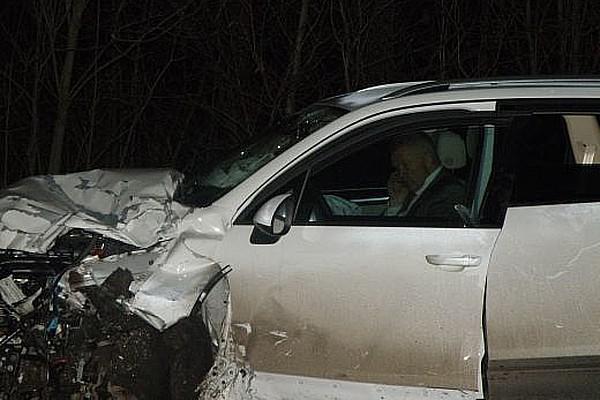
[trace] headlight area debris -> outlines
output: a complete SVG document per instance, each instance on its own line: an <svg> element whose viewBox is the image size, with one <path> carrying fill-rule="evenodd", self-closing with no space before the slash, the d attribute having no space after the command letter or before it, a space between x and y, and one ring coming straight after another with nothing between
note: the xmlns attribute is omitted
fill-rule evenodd
<svg viewBox="0 0 600 400"><path fill-rule="evenodd" d="M85 269L72 267L72 254L51 251L47 256L14 251L0 251L1 276L0 282L0 399L89 399L190 399L197 398L198 387L213 364L214 346L198 309L171 327L161 332L127 310L122 303L133 295L128 289L135 278L129 270L117 268L99 286L87 275Z"/></svg>

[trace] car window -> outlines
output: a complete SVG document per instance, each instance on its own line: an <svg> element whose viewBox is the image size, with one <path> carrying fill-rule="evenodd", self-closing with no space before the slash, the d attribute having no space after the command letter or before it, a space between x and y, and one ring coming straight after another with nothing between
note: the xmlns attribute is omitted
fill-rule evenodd
<svg viewBox="0 0 600 400"><path fill-rule="evenodd" d="M496 137L499 142L496 148L494 165L489 192L483 208L483 218L489 222L501 223L507 207L511 206L561 203L566 202L594 201L600 200L600 157L600 128L597 115L565 115L555 113L514 116Z"/></svg>
<svg viewBox="0 0 600 400"><path fill-rule="evenodd" d="M570 147L572 152L572 161L577 164L589 165L592 164L600 164L600 127L598 121L597 116L593 115L565 115L561 117L564 119Z"/></svg>
<svg viewBox="0 0 600 400"><path fill-rule="evenodd" d="M249 144L237 150L216 164L200 170L194 173L187 174L175 193L175 200L189 206L200 207L208 205L231 190L263 166L280 154L307 136L345 114L347 110L325 105L314 104L282 121L264 135L255 134Z"/></svg>
<svg viewBox="0 0 600 400"><path fill-rule="evenodd" d="M320 225L353 224L360 225L458 227L469 226L475 222L482 196L478 191L481 186L485 187L490 174L480 174L481 157L486 131L493 134L493 126L456 124L424 129L410 129L394 128L397 132L384 132L376 139L356 146L350 150L343 150L343 154L332 154L328 160L336 160L314 166L308 179L298 209L296 224ZM493 142L487 141L486 146L492 150Z"/></svg>

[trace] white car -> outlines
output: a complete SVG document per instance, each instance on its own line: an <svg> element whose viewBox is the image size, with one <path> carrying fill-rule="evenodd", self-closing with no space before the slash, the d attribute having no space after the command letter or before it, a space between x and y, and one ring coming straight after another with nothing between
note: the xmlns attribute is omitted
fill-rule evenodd
<svg viewBox="0 0 600 400"><path fill-rule="evenodd" d="M135 258L152 255L152 266L130 285L131 299L125 299L128 310L162 332L191 314L199 296L217 360L197 392L201 398L310 399L491 399L513 397L597 398L600 394L600 303L596 297L600 283L600 100L600 81L589 79L518 79L447 83L425 82L382 85L324 100L291 117L272 132L210 169L184 177L170 202L171 191L165 195L168 212L157 217L151 234L126 219L108 229L79 216L75 223L56 217L51 225L92 231L146 250L117 259L90 259L81 263L92 272L135 264ZM17 220L0 227L0 247L29 252L46 252L60 234L42 229L19 237ZM33 205L32 197L21 191L20 201ZM76 185L64 184L64 193L76 193ZM17 208L6 205L4 215Z"/></svg>

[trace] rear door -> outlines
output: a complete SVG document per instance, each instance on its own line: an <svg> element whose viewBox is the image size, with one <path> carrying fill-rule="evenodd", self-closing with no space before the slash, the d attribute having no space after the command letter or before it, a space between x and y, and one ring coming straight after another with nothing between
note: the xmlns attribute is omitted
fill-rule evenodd
<svg viewBox="0 0 600 400"><path fill-rule="evenodd" d="M512 103L502 105L509 123L501 133L503 143L499 148L491 184L492 188L484 209L503 226L490 264L487 293L487 334L489 354L489 378L491 398L504 398L509 395L519 396L538 395L548 398L596 398L600 392L600 303L597 298L600 284L600 131L596 105L588 103L578 105L569 100L552 103Z"/></svg>

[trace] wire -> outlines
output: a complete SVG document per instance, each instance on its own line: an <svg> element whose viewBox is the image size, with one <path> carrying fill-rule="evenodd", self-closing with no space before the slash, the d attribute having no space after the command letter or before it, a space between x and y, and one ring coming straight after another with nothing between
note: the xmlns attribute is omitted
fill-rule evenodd
<svg viewBox="0 0 600 400"><path fill-rule="evenodd" d="M2 347L7 343L15 336L22 331L20 327L13 332L9 335L3 338L0 342L0 348Z"/></svg>

